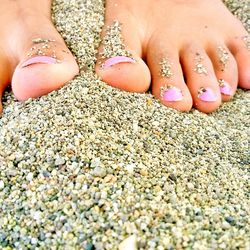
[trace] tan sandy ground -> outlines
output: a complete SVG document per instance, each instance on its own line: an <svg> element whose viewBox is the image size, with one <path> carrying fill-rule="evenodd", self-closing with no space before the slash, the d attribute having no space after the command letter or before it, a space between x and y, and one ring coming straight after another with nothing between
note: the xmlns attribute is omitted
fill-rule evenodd
<svg viewBox="0 0 250 250"><path fill-rule="evenodd" d="M163 106L149 94L130 94L114 89L99 81L92 71L103 22L104 9L102 0L56 0L53 7L54 19L58 29L77 58L82 70L82 74L62 89L36 100L32 100L22 103L15 101L9 90L4 97L4 113L0 122L0 249L117 249L119 244L130 235L134 235L139 249L249 249L249 167L250 163L249 150L249 120L250 116L249 93L240 89L232 101L223 105L218 111L210 115L206 115L194 110L189 113L181 113ZM227 1L231 8L249 28L249 1Z"/></svg>

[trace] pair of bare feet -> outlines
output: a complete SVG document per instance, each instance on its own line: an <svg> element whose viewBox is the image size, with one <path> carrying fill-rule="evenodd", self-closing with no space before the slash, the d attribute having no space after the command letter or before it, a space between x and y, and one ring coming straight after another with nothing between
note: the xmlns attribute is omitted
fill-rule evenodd
<svg viewBox="0 0 250 250"><path fill-rule="evenodd" d="M249 35L242 25L226 8L220 0L157 0L144 0L142 5L140 1L128 0L106 0L106 17L103 37L107 32L106 28L115 25L119 29L118 24L122 24L122 34L126 48L125 54L113 55L110 59L99 56L96 66L96 72L102 79L110 85L131 92L146 92L151 86L153 94L165 105L183 111L189 111L192 106L203 112L208 113L217 109L222 102L230 100L238 87L250 89L250 44ZM7 0L1 0L0 7L1 14L0 19L0 99L5 88L11 83L14 94L18 100L24 100L41 96L61 87L79 73L79 68L73 56L66 46L62 38L54 27L51 21L51 0L44 0L42 7L40 1L19 0L15 1ZM105 44L99 47L101 53L104 49Z"/></svg>

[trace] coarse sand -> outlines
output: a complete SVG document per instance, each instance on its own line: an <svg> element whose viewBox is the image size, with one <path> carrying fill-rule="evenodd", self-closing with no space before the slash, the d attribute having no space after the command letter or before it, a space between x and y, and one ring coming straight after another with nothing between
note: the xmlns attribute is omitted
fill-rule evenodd
<svg viewBox="0 0 250 250"><path fill-rule="evenodd" d="M127 93L108 86L97 78L93 72L96 54L104 21L104 2L100 0L55 0L53 6L53 21L77 59L81 68L81 74L64 87L38 99L20 103L15 100L9 89L3 97L4 112L0 120L0 249L113 249L154 249L159 250L170 249L250 249L249 178L250 155L249 150L249 129L250 113L249 92L238 90L232 101L224 104L214 113L207 115L194 110L188 113L182 113L163 106L149 93L143 94ZM250 0L225 1L228 6L243 22L249 31Z"/></svg>

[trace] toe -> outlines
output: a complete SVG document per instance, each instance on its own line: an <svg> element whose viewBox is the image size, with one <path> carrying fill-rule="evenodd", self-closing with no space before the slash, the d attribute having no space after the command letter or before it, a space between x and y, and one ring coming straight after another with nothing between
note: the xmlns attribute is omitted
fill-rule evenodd
<svg viewBox="0 0 250 250"><path fill-rule="evenodd" d="M80 72L77 64L73 56L69 51L63 41L56 42L58 41L55 39L41 39L39 44L39 39L33 39L33 45L31 45L30 50L27 54L24 59L20 61L15 70L12 79L12 89L15 96L18 100L23 101L29 98L35 98L47 94L52 91L61 88L67 82Z"/></svg>
<svg viewBox="0 0 250 250"><path fill-rule="evenodd" d="M133 53L133 56L129 57L125 56L114 56L105 60L101 60L99 59L95 69L98 76L100 76L101 80L113 87L130 92L135 92L142 93L148 90L150 85L150 73L146 65L141 58Z"/></svg>
<svg viewBox="0 0 250 250"><path fill-rule="evenodd" d="M0 52L0 115L2 112L2 103L1 101L3 94L4 91L9 84L10 82L10 69L9 64L5 56L2 55L4 54Z"/></svg>
<svg viewBox="0 0 250 250"><path fill-rule="evenodd" d="M181 66L179 61L179 57L176 48L176 54L172 54L173 49L167 49L166 46L167 43L165 43L165 48L161 50L157 44L159 43L155 42L149 45L147 58L147 62L151 72L152 78L152 91L153 95L161 101L165 105L172 108L182 111L189 111L192 107L192 98L188 88L185 83ZM158 51L165 51L161 53Z"/></svg>
<svg viewBox="0 0 250 250"><path fill-rule="evenodd" d="M187 85L189 89L193 99L193 103L196 108L200 111L205 113L209 113L214 111L220 106L221 102L221 96L218 81L215 75L212 63L205 50L198 46L199 45L193 45L184 46L180 54L181 62Z"/></svg>
<svg viewBox="0 0 250 250"><path fill-rule="evenodd" d="M142 54L142 47L138 33L137 22L133 22L132 18L128 18L125 13L114 12L114 10L108 5L106 9L106 24L102 34L102 42L99 51L96 66L96 72L104 82L114 87L131 92L146 92L149 88L151 79L150 72L147 66L141 58Z"/></svg>
<svg viewBox="0 0 250 250"><path fill-rule="evenodd" d="M209 51L209 55L211 59L213 64L216 77L217 77L220 89L222 101L229 101L233 96L237 88L238 82L238 73L237 64L234 57L226 46L222 43L218 43L217 45L211 46L211 48Z"/></svg>
<svg viewBox="0 0 250 250"><path fill-rule="evenodd" d="M246 34L235 38L231 40L230 48L236 60L238 68L238 75L239 81L238 83L240 87L246 89L250 89L250 37Z"/></svg>

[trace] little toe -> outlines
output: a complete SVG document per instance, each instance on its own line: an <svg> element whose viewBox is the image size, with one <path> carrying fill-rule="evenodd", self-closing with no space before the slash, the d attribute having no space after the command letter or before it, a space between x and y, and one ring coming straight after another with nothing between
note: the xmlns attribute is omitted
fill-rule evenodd
<svg viewBox="0 0 250 250"><path fill-rule="evenodd" d="M107 11L110 15L106 19L106 24L102 34L102 42L99 51L95 70L102 80L111 86L130 92L140 92L142 93L148 90L150 85L151 79L150 72L147 66L141 58L142 54L142 47L138 33L138 29L136 29L136 23L133 23L132 19L128 19L123 13L114 13L114 11L107 6Z"/></svg>
<svg viewBox="0 0 250 250"><path fill-rule="evenodd" d="M250 89L250 36L246 34L244 35L235 37L235 38L231 40L230 48L236 60L238 68L238 73L239 81L238 83L240 87L246 89Z"/></svg>
<svg viewBox="0 0 250 250"><path fill-rule="evenodd" d="M193 45L189 46L184 46L180 54L182 67L185 75L186 82L192 96L194 106L200 111L205 113L209 113L214 111L220 106L221 102L221 96L218 81L215 75L212 63L205 51L198 46Z"/></svg>
<svg viewBox="0 0 250 250"><path fill-rule="evenodd" d="M233 96L237 88L238 82L238 72L236 60L227 47L222 43L219 44L221 45L215 46L217 45L211 46L211 50L209 51L209 55L212 61L214 68L215 74L218 80L218 84L219 84L222 101L229 101Z"/></svg>
<svg viewBox="0 0 250 250"><path fill-rule="evenodd" d="M192 107L192 98L188 88L185 83L181 66L179 61L179 57L177 53L173 55L169 52L158 54L159 48L156 47L157 43L151 46L149 45L147 60L148 65L150 69L152 76L152 91L153 95L161 101L165 105L172 108L182 111L189 111Z"/></svg>

